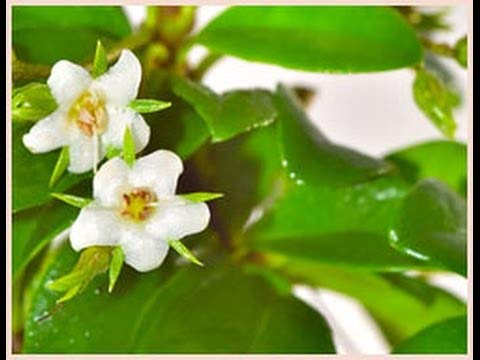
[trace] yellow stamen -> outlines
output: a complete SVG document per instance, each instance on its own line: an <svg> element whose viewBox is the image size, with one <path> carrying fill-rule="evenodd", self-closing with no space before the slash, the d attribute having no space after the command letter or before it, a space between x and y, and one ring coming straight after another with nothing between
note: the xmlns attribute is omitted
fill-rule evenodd
<svg viewBox="0 0 480 360"><path fill-rule="evenodd" d="M127 193L122 194L122 206L120 210L120 214L121 216L134 221L143 221L149 217L153 213L155 209L155 204L157 200L155 193L145 188L136 188Z"/></svg>
<svg viewBox="0 0 480 360"><path fill-rule="evenodd" d="M69 118L72 120L83 133L89 136L93 136L95 134L100 135L105 131L108 122L108 118L103 98L97 93L92 91L85 91L73 104L68 113Z"/></svg>

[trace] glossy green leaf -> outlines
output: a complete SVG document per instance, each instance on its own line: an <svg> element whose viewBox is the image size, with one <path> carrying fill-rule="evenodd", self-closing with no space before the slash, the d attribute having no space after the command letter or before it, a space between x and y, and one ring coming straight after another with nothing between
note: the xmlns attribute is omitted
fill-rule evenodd
<svg viewBox="0 0 480 360"><path fill-rule="evenodd" d="M99 39L106 44L120 39L128 35L131 31L127 18L120 7L106 6L14 6L12 10L12 36L13 46L17 56L21 60L33 63L52 64L61 59L65 59L77 62L87 62L92 61L96 44ZM46 46L46 44L54 44L54 46Z"/></svg>
<svg viewBox="0 0 480 360"><path fill-rule="evenodd" d="M264 90L241 90L233 91L218 95L202 85L184 78L176 77L173 82L173 89L175 93L189 103L205 121L210 131L213 143L227 140L243 132L249 131L258 127L266 126L273 122L276 115L275 109L271 99L270 93Z"/></svg>
<svg viewBox="0 0 480 360"><path fill-rule="evenodd" d="M263 208L264 215L260 220L249 227L246 237L249 246L255 250L266 253L287 256L292 259L340 265L347 267L363 268L380 271L397 271L428 266L424 261L414 259L395 250L388 242L388 226L396 212L396 207L406 192L406 185L401 181L392 177L386 177L345 188L333 188L318 186L299 186L289 181L286 181L284 194L278 197L274 203Z"/></svg>
<svg viewBox="0 0 480 360"><path fill-rule="evenodd" d="M49 182L49 187L53 187L55 184L61 177L67 169L70 161L69 151L69 147L65 146L61 149L61 150L54 168L51 175Z"/></svg>
<svg viewBox="0 0 480 360"><path fill-rule="evenodd" d="M108 292L112 292L120 274L124 261L124 257L125 257L121 247L119 246L118 246L113 249L112 253L112 257L109 269L109 279Z"/></svg>
<svg viewBox="0 0 480 360"><path fill-rule="evenodd" d="M209 266L202 269L190 266L176 265L169 262L156 271L140 274L127 267L113 294L107 293L105 276L98 277L81 295L74 298L55 311L55 294L41 285L32 296L32 304L26 324L24 346L24 353L244 353L334 353L330 331L322 317L312 309L291 296L280 296L260 277L246 273L243 269L208 261ZM69 248L64 248L43 275L42 283L70 268L76 256Z"/></svg>
<svg viewBox="0 0 480 360"><path fill-rule="evenodd" d="M197 202L205 202L221 198L225 195L223 194L217 193L199 192L195 192L197 193L182 194L181 196L186 199L190 201Z"/></svg>
<svg viewBox="0 0 480 360"><path fill-rule="evenodd" d="M452 111L455 104L452 100L452 93L440 79L434 74L421 69L417 69L416 76L413 85L413 93L414 99L418 107L445 136L449 138L453 138L457 127Z"/></svg>
<svg viewBox="0 0 480 360"><path fill-rule="evenodd" d="M283 164L288 175L280 184L280 189L274 198L261 204L257 210L264 216L248 225L246 239L248 246L260 252L287 256L292 259L334 264L352 267L373 269L379 271L394 271L418 268L445 268L441 264L422 257L416 259L395 249L390 242L391 224L398 216L398 209L410 187L405 181L392 172L382 174L375 165L379 165L381 169L389 169L383 163L348 149L338 147L322 138L316 141L311 138L315 130L307 131L308 120L285 91L281 87L276 101L279 114L280 146ZM423 227L423 215L399 220L400 227ZM441 198L430 201L432 207L443 207ZM343 163L338 159L346 159Z"/></svg>
<svg viewBox="0 0 480 360"><path fill-rule="evenodd" d="M255 250L266 253L283 255L299 260L306 260L379 270L402 270L424 266L423 262L401 254L391 247L388 241L388 225L394 216L397 205L408 189L408 185L402 179L386 173L390 165L354 151L334 144L323 137L312 125L293 98L284 88L279 88L276 101L279 114L277 126L271 129L279 131L277 138L284 175L268 183L269 193L262 203L257 203L256 212L263 215L259 220L251 215L244 241ZM237 190L240 198L248 191L239 186ZM277 147L269 145L268 152L273 154ZM221 191L232 196L232 192L216 187Z"/></svg>
<svg viewBox="0 0 480 360"><path fill-rule="evenodd" d="M422 179L430 177L441 180L462 195L466 197L467 179L467 145L455 141L435 140L401 149L390 154L385 158L389 161L395 164L403 177L413 184Z"/></svg>
<svg viewBox="0 0 480 360"><path fill-rule="evenodd" d="M467 354L467 316L461 316L442 321L436 324L432 325L421 331L395 348L393 353L398 354Z"/></svg>
<svg viewBox="0 0 480 360"><path fill-rule="evenodd" d="M179 155L182 159L186 159L198 150L210 137L209 131L205 123L202 119L190 105L180 98L172 94L169 90L170 89L169 76L165 71L157 70L145 77L143 91L140 95L145 98L161 98L172 103L172 107L160 112L155 113L145 114L144 116L151 129L150 141L144 152L147 153L154 151L160 148L172 150Z"/></svg>
<svg viewBox="0 0 480 360"><path fill-rule="evenodd" d="M466 202L444 184L434 179L427 179L421 181L410 191L402 202L398 213L390 231L390 238L392 245L400 251L410 256L426 260L438 267L454 271L466 277L467 263L466 255L467 247L466 218Z"/></svg>
<svg viewBox="0 0 480 360"><path fill-rule="evenodd" d="M333 72L366 72L387 70L411 66L421 61L422 55L421 46L414 31L395 9L376 6L238 6L229 8L206 26L197 36L197 42L217 52L236 56L247 60L264 62L301 70Z"/></svg>
<svg viewBox="0 0 480 360"><path fill-rule="evenodd" d="M177 253L192 263L197 265L200 266L204 266L204 264L179 240L172 240L168 241L168 243Z"/></svg>
<svg viewBox="0 0 480 360"><path fill-rule="evenodd" d="M131 101L129 105L130 108L138 113L148 113L157 112L168 108L173 104L170 102L166 102L158 100L152 99L136 99Z"/></svg>
<svg viewBox="0 0 480 360"><path fill-rule="evenodd" d="M85 198L69 194L57 193L52 193L51 195L55 198L77 208L82 208L86 206L92 202L94 200L87 198Z"/></svg>
<svg viewBox="0 0 480 360"><path fill-rule="evenodd" d="M291 92L281 85L277 91L275 101L278 111L278 115L282 163L291 178L300 184L315 185L330 185L337 186L351 185L372 179L390 171L391 167L383 161L369 157L353 150L333 143L327 139L307 117L299 103Z"/></svg>
<svg viewBox="0 0 480 360"><path fill-rule="evenodd" d="M127 126L125 129L123 141L123 153L122 151L124 162L131 166L135 163L135 144L133 136L130 127Z"/></svg>
<svg viewBox="0 0 480 360"><path fill-rule="evenodd" d="M36 121L45 117L51 113L58 107L55 99L51 93L49 88L46 84L36 83L30 83L20 88L14 89L12 99L12 121Z"/></svg>
<svg viewBox="0 0 480 360"><path fill-rule="evenodd" d="M104 47L100 40L98 41L97 42L93 63L92 71L91 72L93 77L96 78L100 76L106 72L108 67L108 61L106 52Z"/></svg>
<svg viewBox="0 0 480 360"><path fill-rule="evenodd" d="M42 154L31 154L22 143L22 136L27 132L30 127L25 124L13 124L12 129L12 193L13 200L12 209L15 212L45 203L51 199L50 192L64 192L90 175L89 173L78 175L69 173L64 175L53 187L49 187L50 178L58 157L58 151L54 151Z"/></svg>
<svg viewBox="0 0 480 360"><path fill-rule="evenodd" d="M234 241L243 241L242 236L246 224L255 214L255 208L264 201L269 202L282 191L280 179L283 173L278 148L276 128L277 123L240 135L229 141L213 144L205 149L195 158L193 164L201 176L208 181L204 188L213 189L227 195L222 199L209 204L221 222L223 231Z"/></svg>
<svg viewBox="0 0 480 360"><path fill-rule="evenodd" d="M267 262L277 270L286 276L294 283L301 283L316 287L335 291L356 299L365 307L378 323L391 345L395 346L420 330L434 323L453 316L466 314L466 304L446 292L427 283L420 278L409 277L401 274L381 274L356 270L314 262L302 262L289 260L285 257L267 257ZM378 299L381 293L381 301Z"/></svg>
<svg viewBox="0 0 480 360"><path fill-rule="evenodd" d="M13 215L12 238L12 272L14 277L23 270L26 266L46 245L70 226L73 222L78 213L78 210L68 205L57 202L19 212Z"/></svg>

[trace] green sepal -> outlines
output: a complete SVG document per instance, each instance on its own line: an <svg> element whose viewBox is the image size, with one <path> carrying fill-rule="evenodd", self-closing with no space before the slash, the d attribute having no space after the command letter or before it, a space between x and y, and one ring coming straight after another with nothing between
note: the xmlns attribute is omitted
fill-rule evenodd
<svg viewBox="0 0 480 360"><path fill-rule="evenodd" d="M98 40L97 43L94 57L93 66L91 72L93 78L96 78L100 76L106 72L108 67L108 60L106 52L100 40Z"/></svg>
<svg viewBox="0 0 480 360"><path fill-rule="evenodd" d="M123 141L123 158L126 163L130 166L134 165L135 159L135 144L132 133L130 127L127 126L125 130Z"/></svg>
<svg viewBox="0 0 480 360"><path fill-rule="evenodd" d="M129 102L129 107L133 110L138 113L151 113L160 111L171 107L172 103L153 99L136 99Z"/></svg>
<svg viewBox="0 0 480 360"><path fill-rule="evenodd" d="M185 194L179 195L183 198L190 201L195 202L205 202L221 198L225 195L221 193L196 192L194 193Z"/></svg>
<svg viewBox="0 0 480 360"><path fill-rule="evenodd" d="M204 266L204 264L194 256L191 252L181 241L177 240L171 240L167 242L175 251L183 257L193 263L199 266Z"/></svg>
<svg viewBox="0 0 480 360"><path fill-rule="evenodd" d="M93 200L88 198L84 198L73 195L60 193L51 193L51 195L57 199L75 207L82 208L86 206L92 202Z"/></svg>
<svg viewBox="0 0 480 360"><path fill-rule="evenodd" d="M119 247L115 247L112 251L112 258L110 263L109 272L109 281L108 292L112 292L116 283L124 263L124 254L121 247L117 246Z"/></svg>
<svg viewBox="0 0 480 360"><path fill-rule="evenodd" d="M65 146L66 147L63 147L60 153L52 173L49 182L49 186L50 188L54 186L55 184L60 178L68 167L70 159L69 151L69 147Z"/></svg>

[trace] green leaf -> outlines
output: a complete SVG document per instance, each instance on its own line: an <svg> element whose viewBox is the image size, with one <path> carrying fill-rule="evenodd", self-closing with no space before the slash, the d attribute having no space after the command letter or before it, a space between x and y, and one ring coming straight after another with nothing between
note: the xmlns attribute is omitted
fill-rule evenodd
<svg viewBox="0 0 480 360"><path fill-rule="evenodd" d="M393 9L379 6L239 6L229 8L206 26L197 36L197 42L216 52L232 55L248 60L270 63L294 69L331 72L366 72L387 70L411 66L421 61L422 57L421 46L414 31L398 12Z"/></svg>
<svg viewBox="0 0 480 360"><path fill-rule="evenodd" d="M202 119L190 105L180 98L171 93L170 74L164 70L160 69L155 69L146 76L142 87L143 91L140 96L147 98L159 98L166 99L174 105L171 109L158 113L145 114L144 117L151 128L151 133L149 143L144 153L148 153L156 150L159 148L172 150L185 160L198 150L209 138L209 131L205 123Z"/></svg>
<svg viewBox="0 0 480 360"><path fill-rule="evenodd" d="M467 68L468 58L468 49L467 36L463 36L465 37L460 38L455 45L455 50L454 48L455 53L455 57L457 61L462 67Z"/></svg>
<svg viewBox="0 0 480 360"><path fill-rule="evenodd" d="M282 163L291 178L300 184L307 184L312 185L316 184L340 186L351 185L372 179L390 171L391 167L386 163L380 160L372 158L345 147L337 145L328 140L307 117L300 104L291 92L283 86L279 86L275 97L278 114Z"/></svg>
<svg viewBox="0 0 480 360"><path fill-rule="evenodd" d="M53 203L30 209L13 214L12 231L12 273L15 278L39 252L51 241L57 236L67 229L73 222L78 213L76 209L61 203Z"/></svg>
<svg viewBox="0 0 480 360"><path fill-rule="evenodd" d="M413 184L422 179L432 177L442 181L462 195L466 197L467 187L467 148L465 144L456 141L436 140L415 145L393 152L386 157L387 160L395 164L403 177Z"/></svg>
<svg viewBox="0 0 480 360"><path fill-rule="evenodd" d="M451 92L439 78L434 74L421 69L417 69L415 79L413 85L413 93L414 99L418 107L445 136L449 138L453 138L457 126L452 111L455 104L452 100Z"/></svg>
<svg viewBox="0 0 480 360"><path fill-rule="evenodd" d="M289 260L285 257L267 257L267 262L282 274L288 277L291 282L307 284L314 287L332 290L356 299L367 309L380 326L391 345L395 346L420 330L434 323L453 316L466 314L466 304L448 293L429 284L424 279L410 277L400 274L381 274L356 270L314 262L302 262ZM378 300L381 293L381 301Z"/></svg>
<svg viewBox="0 0 480 360"><path fill-rule="evenodd" d="M173 89L176 94L192 105L197 112L205 121L210 131L213 142L219 142L227 140L243 132L249 131L258 127L266 126L273 122L276 115L276 111L272 102L270 92L263 90L240 90L228 92L219 96L204 86L184 78L176 77L173 81Z"/></svg>
<svg viewBox="0 0 480 360"><path fill-rule="evenodd" d="M270 203L281 190L279 179L283 173L280 156L278 152L276 121L274 124L240 135L229 141L214 144L207 147L195 157L193 164L200 175L209 182L205 186L227 195L223 200L211 204L214 211L228 237L234 241L241 241L245 225L253 216L258 205L264 201Z"/></svg>
<svg viewBox="0 0 480 360"><path fill-rule="evenodd" d="M193 255L193 254L181 241L177 240L171 240L167 242L176 252L186 259L195 264L199 266L204 266L204 264Z"/></svg>
<svg viewBox="0 0 480 360"><path fill-rule="evenodd" d="M22 136L28 131L29 127L24 124L15 123L12 127L12 210L15 212L42 204L52 199L51 198L50 192L64 192L88 177L90 177L92 173L87 173L80 175L76 175L68 173L60 178L54 187L49 187L50 178L58 157L58 152L51 152L43 154L31 154L22 143Z"/></svg>
<svg viewBox="0 0 480 360"><path fill-rule="evenodd" d="M397 252L388 242L388 226L395 212L397 205L408 189L408 185L399 178L386 173L390 165L330 142L314 128L291 95L281 86L275 98L278 111L278 121L272 129L277 132L276 140L279 144L266 143L266 150L272 158L269 172L277 174L276 178L265 177L263 201L257 203L255 208L250 208L250 220L242 224L246 234L242 241L253 250L271 254L284 255L293 259L338 264L351 267L394 271L423 267L423 263ZM239 176L237 171L230 169L233 173L230 180L239 185L234 191L215 186L219 190L228 194L228 200L233 199L236 191L241 199L252 190L232 179ZM264 214L259 220L255 221L255 212ZM283 173L278 174L279 161L283 166ZM277 149L281 150L279 156L272 155ZM247 172L252 170L242 165L242 170ZM236 161L233 166L239 167Z"/></svg>
<svg viewBox="0 0 480 360"><path fill-rule="evenodd" d="M134 165L135 159L135 144L133 136L130 127L126 126L123 141L123 158L126 163L130 166Z"/></svg>
<svg viewBox="0 0 480 360"><path fill-rule="evenodd" d="M112 292L122 269L124 261L124 254L121 247L118 246L113 249L112 253L112 257L109 269L109 281L108 292Z"/></svg>
<svg viewBox="0 0 480 360"><path fill-rule="evenodd" d="M52 95L48 86L40 83L31 83L20 88L14 89L12 99L12 121L37 121L47 116L54 111L57 107L56 101Z"/></svg>
<svg viewBox="0 0 480 360"><path fill-rule="evenodd" d="M298 186L286 180L284 192L271 204L260 208L264 214L262 218L249 226L244 240L250 248L263 253L281 255L297 261L307 261L380 271L395 271L426 268L428 264L400 253L390 246L388 239L389 225L406 190L406 185L399 180L392 177L386 177L347 188L331 188L323 186Z"/></svg>
<svg viewBox="0 0 480 360"><path fill-rule="evenodd" d="M290 295L282 296L277 293L259 276L247 273L239 267L209 261L209 266L201 269L166 262L159 270L141 274L126 267L114 294L107 293L105 275L100 276L80 295L65 303L59 311L52 311L55 305L56 295L41 285L32 295L32 303L26 323L23 353L185 353L334 353L330 330L321 315ZM43 274L40 282L44 284L57 274L69 269L75 261L75 254L66 246Z"/></svg>
<svg viewBox="0 0 480 360"><path fill-rule="evenodd" d="M62 58L76 62L87 62L91 61L96 44L99 38L105 45L121 39L129 34L131 30L128 20L120 7L106 6L13 6L12 11L12 41L15 52L19 59L33 63L53 64ZM45 44L54 44L54 46L45 46Z"/></svg>
<svg viewBox="0 0 480 360"><path fill-rule="evenodd" d="M100 76L106 72L108 67L108 62L107 55L103 46L100 40L97 41L97 42L93 63L93 67L91 72L94 79Z"/></svg>
<svg viewBox="0 0 480 360"><path fill-rule="evenodd" d="M75 207L80 208L82 208L86 206L92 202L94 200L87 198L85 198L69 194L55 193L50 194L57 199Z"/></svg>
<svg viewBox="0 0 480 360"><path fill-rule="evenodd" d="M172 103L153 99L136 99L129 102L129 107L133 110L138 113L148 113L157 112L171 107Z"/></svg>
<svg viewBox="0 0 480 360"><path fill-rule="evenodd" d="M393 353L398 354L467 354L467 316L461 316L445 320L430 326L423 330L394 349Z"/></svg>
<svg viewBox="0 0 480 360"><path fill-rule="evenodd" d="M426 260L437 267L454 271L466 277L467 265L466 253L467 249L466 216L466 204L464 200L442 183L433 179L427 179L421 181L410 191L402 202L398 213L390 231L390 238L392 245L400 251L411 256Z"/></svg>
<svg viewBox="0 0 480 360"><path fill-rule="evenodd" d="M49 187L53 187L67 169L70 161L69 151L69 147L65 146L61 150L54 168L49 181Z"/></svg>
<svg viewBox="0 0 480 360"><path fill-rule="evenodd" d="M197 202L205 202L221 198L225 195L224 194L218 193L198 192L194 192L196 193L182 194L181 196L186 199L190 201Z"/></svg>
<svg viewBox="0 0 480 360"><path fill-rule="evenodd" d="M151 137L145 153L157 150L159 148L168 149L173 151L179 155L182 159L187 159L201 147L210 137L209 131L201 117L180 98L175 98L174 102L175 106L170 110L165 112L154 114L147 114L147 121L151 127Z"/></svg>

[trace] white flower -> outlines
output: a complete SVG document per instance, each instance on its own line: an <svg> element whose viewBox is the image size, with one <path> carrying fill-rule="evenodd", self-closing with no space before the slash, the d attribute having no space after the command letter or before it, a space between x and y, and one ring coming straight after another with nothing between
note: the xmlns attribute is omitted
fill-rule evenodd
<svg viewBox="0 0 480 360"><path fill-rule="evenodd" d="M137 153L147 145L150 135L150 129L142 117L128 107L129 102L136 98L141 78L141 66L138 60L130 50L123 50L119 59L106 73L95 79L83 68L66 60L61 60L54 65L47 83L58 104L58 108L50 115L36 123L23 138L24 145L33 153L43 153L65 146L69 146L70 162L68 170L73 173L82 173L96 167L97 163L104 157L107 146L122 148L125 129L130 125Z"/></svg>
<svg viewBox="0 0 480 360"><path fill-rule="evenodd" d="M168 241L180 239L188 235L203 231L209 223L210 213L206 203L189 201L175 194L177 179L184 169L179 157L170 151L159 150L137 160L131 168L119 157L110 160L101 167L93 179L94 201L82 209L71 229L69 242L76 251L92 246L121 246L125 256L125 262L138 271L149 271L161 265L168 251Z"/></svg>

